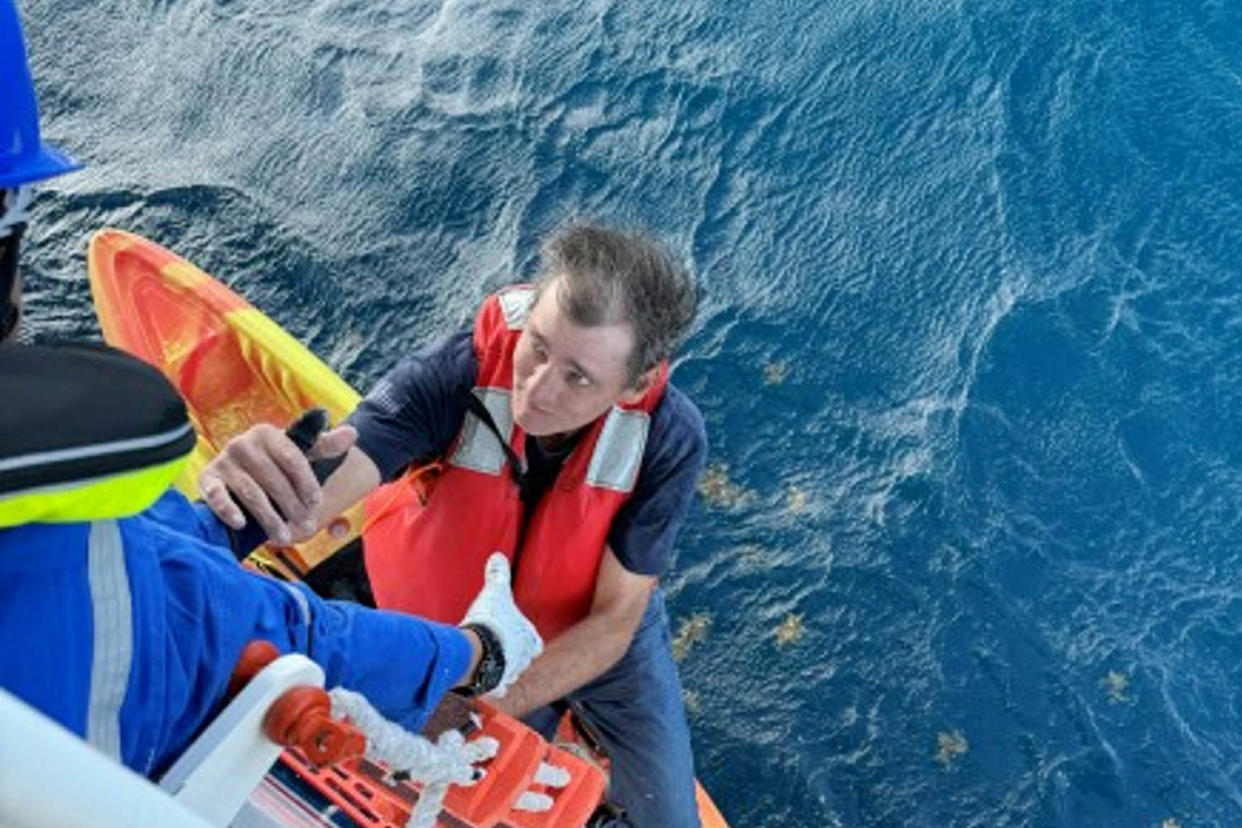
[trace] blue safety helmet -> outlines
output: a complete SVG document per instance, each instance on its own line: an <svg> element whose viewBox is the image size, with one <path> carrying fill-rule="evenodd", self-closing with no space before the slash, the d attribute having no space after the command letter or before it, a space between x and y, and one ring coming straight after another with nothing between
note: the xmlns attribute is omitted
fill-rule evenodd
<svg viewBox="0 0 1242 828"><path fill-rule="evenodd" d="M0 0L0 189L12 188L72 171L83 166L59 151L43 143L40 136L38 107L26 56L19 18L13 0Z"/></svg>

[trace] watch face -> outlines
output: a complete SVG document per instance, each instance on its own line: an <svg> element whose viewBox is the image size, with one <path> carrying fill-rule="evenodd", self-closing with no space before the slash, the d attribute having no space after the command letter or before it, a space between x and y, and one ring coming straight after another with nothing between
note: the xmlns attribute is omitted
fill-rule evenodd
<svg viewBox="0 0 1242 828"><path fill-rule="evenodd" d="M464 625L478 636L482 649L481 655L468 691L471 696L479 696L490 692L499 685L504 675L505 661L503 650L493 631L483 624Z"/></svg>
<svg viewBox="0 0 1242 828"><path fill-rule="evenodd" d="M503 665L495 655L489 652L481 658L476 675L474 687L479 695L489 692L499 684L503 674Z"/></svg>

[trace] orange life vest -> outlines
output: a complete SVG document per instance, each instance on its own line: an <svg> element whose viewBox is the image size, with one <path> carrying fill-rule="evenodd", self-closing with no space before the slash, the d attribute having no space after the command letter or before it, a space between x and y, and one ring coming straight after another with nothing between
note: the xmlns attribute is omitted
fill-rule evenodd
<svg viewBox="0 0 1242 828"><path fill-rule="evenodd" d="M458 623L482 585L485 559L494 551L503 551L513 563L525 508L497 435L473 413L467 412L460 434L433 474L420 469L374 491L366 502L365 561L377 605L448 623ZM653 411L663 396L669 372L665 363L652 386L636 405L616 405L591 425L570 454L554 483L534 506L515 565L514 594L518 605L548 641L589 614L610 525L631 494L641 465ZM526 434L513 422L511 402L514 351L533 298L533 288L519 285L487 298L475 321L472 340L479 365L474 393L482 402L518 457L525 457Z"/></svg>

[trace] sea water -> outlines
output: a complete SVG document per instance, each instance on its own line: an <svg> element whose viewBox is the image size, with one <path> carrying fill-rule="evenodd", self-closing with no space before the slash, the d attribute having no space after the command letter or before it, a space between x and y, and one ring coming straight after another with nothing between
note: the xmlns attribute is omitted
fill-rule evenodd
<svg viewBox="0 0 1242 828"><path fill-rule="evenodd" d="M466 322L487 290L532 273L543 233L574 214L652 229L692 264L703 286L700 313L673 377L700 404L710 431L710 462L665 581L701 776L735 826L1242 826L1242 5L1224 0L714 2L449 0L21 0L48 135L90 166L43 188L26 263L34 335L97 335L83 270L86 234L105 224L137 231L171 247L242 292L363 390L400 357Z"/></svg>

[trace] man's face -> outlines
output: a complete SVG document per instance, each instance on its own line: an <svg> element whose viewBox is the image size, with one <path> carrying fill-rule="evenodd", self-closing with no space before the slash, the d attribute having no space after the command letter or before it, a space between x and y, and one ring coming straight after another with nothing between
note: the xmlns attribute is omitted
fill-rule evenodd
<svg viewBox="0 0 1242 828"><path fill-rule="evenodd" d="M634 344L632 326L627 323L585 327L573 323L562 310L558 298L564 279L558 278L547 285L531 310L515 350L512 407L515 422L528 434L541 437L573 432L593 421L619 401L629 401L641 395L629 382L628 363Z"/></svg>

